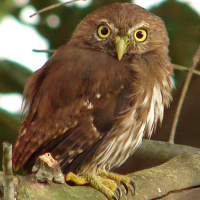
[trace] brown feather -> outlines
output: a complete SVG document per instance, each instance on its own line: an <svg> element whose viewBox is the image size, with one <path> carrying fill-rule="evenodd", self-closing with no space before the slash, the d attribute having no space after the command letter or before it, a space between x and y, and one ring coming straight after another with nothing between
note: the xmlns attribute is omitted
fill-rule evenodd
<svg viewBox="0 0 200 200"><path fill-rule="evenodd" d="M85 173L94 173L99 168L110 168L119 166L132 154L141 142L144 135L151 136L158 122L162 122L164 106L169 106L171 99L170 91L172 86L171 76L173 73L171 64L168 55L168 39L165 27L161 19L142 8L132 4L110 4L98 10L87 16L77 27L69 43L61 47L42 68L35 72L29 79L24 91L25 104L24 111L26 117L21 126L20 133L14 149L13 158L13 164L14 170L24 164L25 171L29 173L37 157L43 153L50 152L60 163L63 172L73 171L80 174ZM116 35L129 37L131 42L123 58L118 61L113 40ZM98 38L97 30L98 26L103 23L110 27L111 35L105 39ZM134 31L139 28L147 30L147 39L143 42L136 41L134 37Z"/></svg>

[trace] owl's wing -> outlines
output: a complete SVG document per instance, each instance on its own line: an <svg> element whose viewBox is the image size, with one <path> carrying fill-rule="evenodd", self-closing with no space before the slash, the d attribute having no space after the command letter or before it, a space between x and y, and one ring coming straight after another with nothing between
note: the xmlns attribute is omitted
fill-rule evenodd
<svg viewBox="0 0 200 200"><path fill-rule="evenodd" d="M58 50L45 65L31 76L25 88L24 95L26 103L24 109L27 115L21 127L20 133L14 149L13 158L13 168L16 169L21 165L25 163L25 170L30 170L37 156L47 152L51 152L54 158L58 160L61 164L61 168L66 172L70 165L76 168L84 158L88 157L92 154L109 131L113 127L116 118L122 111L127 109L130 105L128 95L132 92L128 87L130 72L123 66L123 62L118 61L104 53L99 52L87 49L79 49L74 46L66 45Z"/></svg>

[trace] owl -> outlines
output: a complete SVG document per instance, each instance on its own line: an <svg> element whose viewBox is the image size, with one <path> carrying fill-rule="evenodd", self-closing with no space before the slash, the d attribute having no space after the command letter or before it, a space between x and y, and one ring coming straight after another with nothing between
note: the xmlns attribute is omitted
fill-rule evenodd
<svg viewBox="0 0 200 200"><path fill-rule="evenodd" d="M88 184L102 192L109 199L118 199L122 186L126 191L134 186L134 182L126 176L113 173L109 170L123 164L129 156L133 154L142 141L144 136L150 137L154 131L157 124L162 122L164 109L169 106L171 99L171 92L172 83L171 78L173 74L172 65L168 56L168 38L165 26L161 19L148 11L136 5L128 3L115 3L99 9L84 18L76 28L69 42L58 49L46 63L29 78L24 90L24 97L25 103L24 108L25 118L20 129L20 133L14 148L13 157L13 167L16 171L20 165L24 165L24 170L27 174L31 172L37 158L41 155L48 153L59 163L66 181L71 181L78 185Z"/></svg>

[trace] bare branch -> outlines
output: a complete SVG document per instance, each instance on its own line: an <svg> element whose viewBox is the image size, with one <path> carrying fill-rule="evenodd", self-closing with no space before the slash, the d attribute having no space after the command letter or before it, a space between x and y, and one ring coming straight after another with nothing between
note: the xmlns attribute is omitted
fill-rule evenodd
<svg viewBox="0 0 200 200"><path fill-rule="evenodd" d="M57 49L34 49L31 51L38 53L55 53ZM183 71L189 71L189 68L179 65L173 64L174 69L175 69ZM200 71L196 70L194 70L193 73L200 76Z"/></svg>
<svg viewBox="0 0 200 200"><path fill-rule="evenodd" d="M177 108L175 115L175 116L172 127L169 140L170 143L174 143L174 141L176 129L178 122L178 121L182 107L187 91L193 74L194 74L194 71L200 59L200 45L199 47L193 58L193 61L192 66L193 67L189 68L189 71L187 75L183 89L181 94Z"/></svg>
<svg viewBox="0 0 200 200"><path fill-rule="evenodd" d="M38 11L31 15L29 16L32 17L43 12L53 9L60 6L72 3L78 1L87 1L85 0L70 0L70 1L62 3L58 3L47 7Z"/></svg>
<svg viewBox="0 0 200 200"><path fill-rule="evenodd" d="M4 188L4 199L7 200L14 200L14 186L13 179L12 162L12 145L6 142L4 142L3 145L3 170Z"/></svg>
<svg viewBox="0 0 200 200"><path fill-rule="evenodd" d="M32 51L38 53L55 53L56 51L56 49L48 49L50 50L46 49L48 50L37 49L33 49Z"/></svg>
<svg viewBox="0 0 200 200"><path fill-rule="evenodd" d="M189 71L189 68L182 66L174 64L173 65L174 69L177 69L183 71ZM197 75L200 75L200 71L196 70L194 70L193 73Z"/></svg>
<svg viewBox="0 0 200 200"><path fill-rule="evenodd" d="M184 153L159 166L140 171L134 173L129 175L134 182L136 186L136 193L133 197L130 191L128 195L127 194L127 199L137 200L142 199L176 199L174 198L163 198L173 193L182 193L184 189L191 189L200 185L200 181L199 177L200 173L200 156L196 154L188 153ZM27 176L15 176L16 182L17 182L16 189L17 198L29 200L36 199L44 200L45 199L62 199L79 200L94 199L92 200L107 199L104 195L98 191L90 187L86 186L76 186L72 187L66 184L60 184L52 182L50 184L44 183L40 183L35 180L34 174ZM191 197L186 199L192 199ZM1 184L1 178L0 179Z"/></svg>

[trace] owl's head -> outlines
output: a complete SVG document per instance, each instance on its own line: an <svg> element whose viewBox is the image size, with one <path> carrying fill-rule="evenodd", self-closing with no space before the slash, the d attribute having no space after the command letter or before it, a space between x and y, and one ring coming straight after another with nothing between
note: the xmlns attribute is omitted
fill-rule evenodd
<svg viewBox="0 0 200 200"><path fill-rule="evenodd" d="M121 60L125 56L136 54L143 54L155 50L165 49L167 52L168 40L167 33L164 25L161 19L148 11L136 5L127 3L117 3L106 6L95 11L86 17L77 27L72 37L71 42L75 41L85 48L90 48L94 49L98 51L102 51Z"/></svg>

